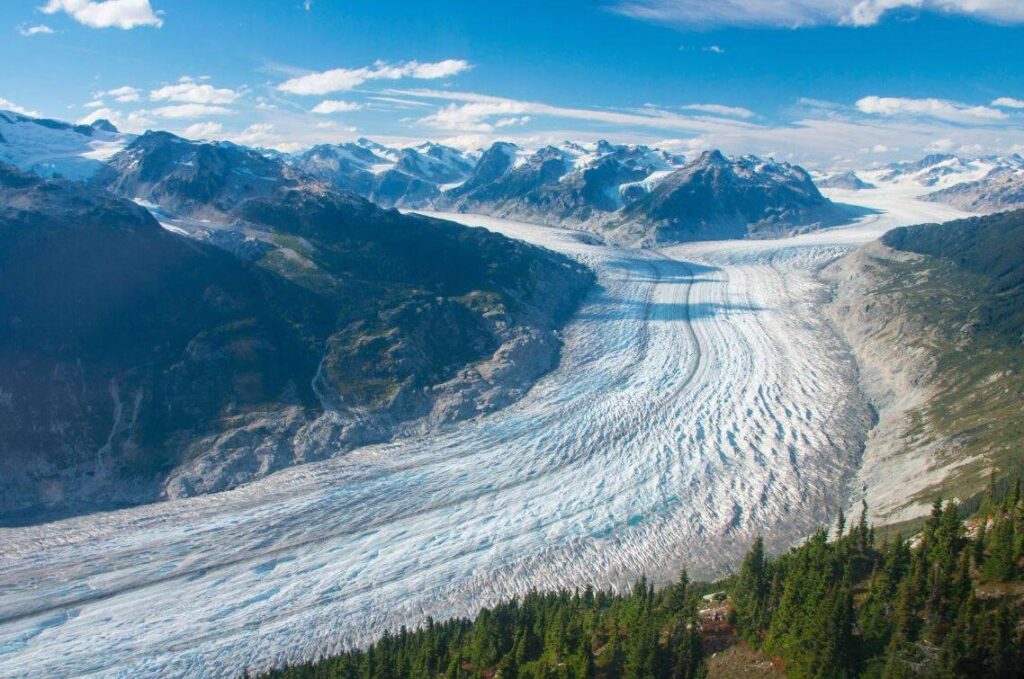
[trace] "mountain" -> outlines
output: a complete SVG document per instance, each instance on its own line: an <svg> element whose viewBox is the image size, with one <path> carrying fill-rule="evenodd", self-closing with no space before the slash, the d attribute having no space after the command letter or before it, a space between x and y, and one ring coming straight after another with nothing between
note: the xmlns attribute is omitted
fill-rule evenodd
<svg viewBox="0 0 1024 679"><path fill-rule="evenodd" d="M242 202L251 198L275 194L283 188L292 188L310 184L310 179L287 164L253 150L227 142L193 142L166 132L146 132L114 155L91 179L91 185L146 204L157 205L168 214L215 220L221 220Z"/></svg>
<svg viewBox="0 0 1024 679"><path fill-rule="evenodd" d="M966 498L984 489L993 473L1005 479L1021 472L1020 448L1024 440L1019 424L1024 401L1024 233L1024 210L944 223L899 228L832 265L826 272L836 289L831 315L855 352L867 394L879 414L879 422L869 435L857 487L863 483L876 513L890 524L923 515L936 497Z"/></svg>
<svg viewBox="0 0 1024 679"><path fill-rule="evenodd" d="M853 171L838 173L816 182L818 188L833 188L856 191L875 188L875 185L864 181Z"/></svg>
<svg viewBox="0 0 1024 679"><path fill-rule="evenodd" d="M473 174L465 183L444 193L434 204L443 208L465 212L477 212L532 221L580 226L602 221L625 205L646 194L651 184L684 162L682 157L644 146L614 145L603 140L589 148L568 142L558 146L548 146L529 154L510 144L498 142L485 152Z"/></svg>
<svg viewBox="0 0 1024 679"><path fill-rule="evenodd" d="M982 213L1024 208L1024 159L1018 154L1002 160L981 179L956 184L923 196L924 200L949 204L965 211Z"/></svg>
<svg viewBox="0 0 1024 679"><path fill-rule="evenodd" d="M646 195L625 207L612 225L620 239L667 242L709 239L777 236L843 222L848 219L846 212L821 195L808 173L798 166L762 160L753 156L727 158L718 151L707 151L691 163L665 177Z"/></svg>
<svg viewBox="0 0 1024 679"><path fill-rule="evenodd" d="M36 118L8 111L0 111L0 162L47 177L60 176L73 179L87 179L104 166L105 161L113 155L131 140L131 135L120 134L114 126L105 120L98 120L90 125L75 125L50 119Z"/></svg>
<svg viewBox="0 0 1024 679"><path fill-rule="evenodd" d="M798 167L752 157L730 158L711 151L688 165L682 156L642 145L618 145L602 140L590 145L567 142L530 151L507 142L496 142L477 155L434 143L395 149L364 138L350 143L316 146L298 155L253 150L227 142L197 143L163 132L149 132L136 138L110 132L104 122L86 129L53 122L79 142L88 135L116 138L104 149L111 154L103 164L95 160L81 176L92 177L93 185L148 205L158 205L167 217L226 222L235 206L250 198L273 195L283 187L347 191L384 207L419 208L480 213L540 223L552 223L592 231L627 244L724 237L777 236L845 221L849 216L820 195L807 173ZM56 164L52 143L38 155L34 165ZM24 127L46 129L46 123L26 117ZM946 156L921 161L919 171L932 161L947 162Z"/></svg>
<svg viewBox="0 0 1024 679"><path fill-rule="evenodd" d="M262 190L227 211L240 174L234 149L213 144L182 157L174 147L172 157L205 161L183 174L162 143L134 149L145 182L114 182L118 190L135 187L194 214L220 213L230 223L187 222L191 231L161 226L146 209L88 184L35 177L5 166L0 169L0 386L0 517L28 522L50 513L73 513L226 489L292 464L326 457L355 445L382 440L405 428L421 429L495 409L514 400L557 361L557 332L593 281L587 269L563 257L480 229L383 210L356 196L317 186ZM213 212L197 204L197 188L219 187L204 194L221 203ZM139 157L139 148L152 149L162 164Z"/></svg>
<svg viewBox="0 0 1024 679"><path fill-rule="evenodd" d="M334 187L354 192L382 206L425 206L440 193L440 186L464 181L472 171L474 162L457 149L437 144L427 143L411 148L393 149L365 139L356 142L336 145L319 145L300 155L294 160L294 166L309 176L329 183Z"/></svg>

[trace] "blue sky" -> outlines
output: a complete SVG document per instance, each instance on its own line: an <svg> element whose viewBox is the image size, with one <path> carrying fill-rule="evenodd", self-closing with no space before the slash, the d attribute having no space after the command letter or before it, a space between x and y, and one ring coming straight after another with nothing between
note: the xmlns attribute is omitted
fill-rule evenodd
<svg viewBox="0 0 1024 679"><path fill-rule="evenodd" d="M166 129L197 138L221 138L287 150L366 136L397 144L433 139L473 148L500 137L533 146L563 139L628 141L658 144L688 153L714 146L733 154L749 152L819 165L864 166L938 150L974 155L1024 151L1024 1L1008 0L639 0L512 2L313 0L219 0L5 0L0 7L0 60L0 106L76 121L107 117L127 131Z"/></svg>

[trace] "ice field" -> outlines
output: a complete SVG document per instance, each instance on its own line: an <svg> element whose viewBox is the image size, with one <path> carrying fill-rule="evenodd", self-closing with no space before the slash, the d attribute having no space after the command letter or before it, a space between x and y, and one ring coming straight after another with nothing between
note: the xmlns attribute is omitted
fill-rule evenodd
<svg viewBox="0 0 1024 679"><path fill-rule="evenodd" d="M384 630L434 617L471 614L480 607L533 588L621 585L644 573L664 581L684 562L698 578L725 573L759 532L774 549L789 545L832 517L857 462L870 413L856 385L855 365L819 310L826 289L815 279L815 269L894 226L960 217L950 208L876 191L854 194L836 190L831 197L880 209L852 226L783 240L695 243L655 252L604 247L580 233L468 215L454 217L579 257L598 271L599 285L564 332L562 363L519 402L497 413L430 435L360 449L337 459L290 469L234 491L0 532L0 677L87 676L113 677L225 676L319 655L372 639Z"/></svg>

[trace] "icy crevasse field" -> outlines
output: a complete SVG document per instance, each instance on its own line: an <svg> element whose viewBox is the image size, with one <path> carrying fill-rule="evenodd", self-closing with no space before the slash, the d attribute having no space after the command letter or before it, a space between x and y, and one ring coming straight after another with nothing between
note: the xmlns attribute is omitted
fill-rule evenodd
<svg viewBox="0 0 1024 679"><path fill-rule="evenodd" d="M948 208L878 191L856 194L832 191L832 197L883 209L853 226L784 240L696 243L656 253L602 247L573 232L465 215L455 217L579 257L597 270L600 285L565 331L562 363L516 405L434 435L360 449L342 458L295 468L231 492L17 529L0 529L0 676L227 676L328 653L425 618L461 615L531 588L623 584L644 572L660 580L671 577L684 561L698 577L721 574L760 532L777 548L798 540L830 516L855 468L870 415L855 385L855 366L816 307L826 292L813 276L816 268L896 225L950 219L961 215Z"/></svg>

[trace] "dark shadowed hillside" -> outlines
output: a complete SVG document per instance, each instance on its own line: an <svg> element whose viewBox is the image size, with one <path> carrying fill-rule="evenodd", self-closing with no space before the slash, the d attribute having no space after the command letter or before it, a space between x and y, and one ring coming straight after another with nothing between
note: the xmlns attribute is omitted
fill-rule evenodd
<svg viewBox="0 0 1024 679"><path fill-rule="evenodd" d="M167 231L142 207L77 183L44 180L4 168L0 172L0 312L0 454L1 514L28 518L44 510L74 512L228 488L290 464L326 457L353 445L389 437L401 424L421 421L423 426L482 413L513 400L557 360L557 331L590 285L590 273L567 259L480 229L383 210L350 195L286 190L242 203L233 219L246 226L192 238ZM490 382L472 367L488 362Z"/></svg>

